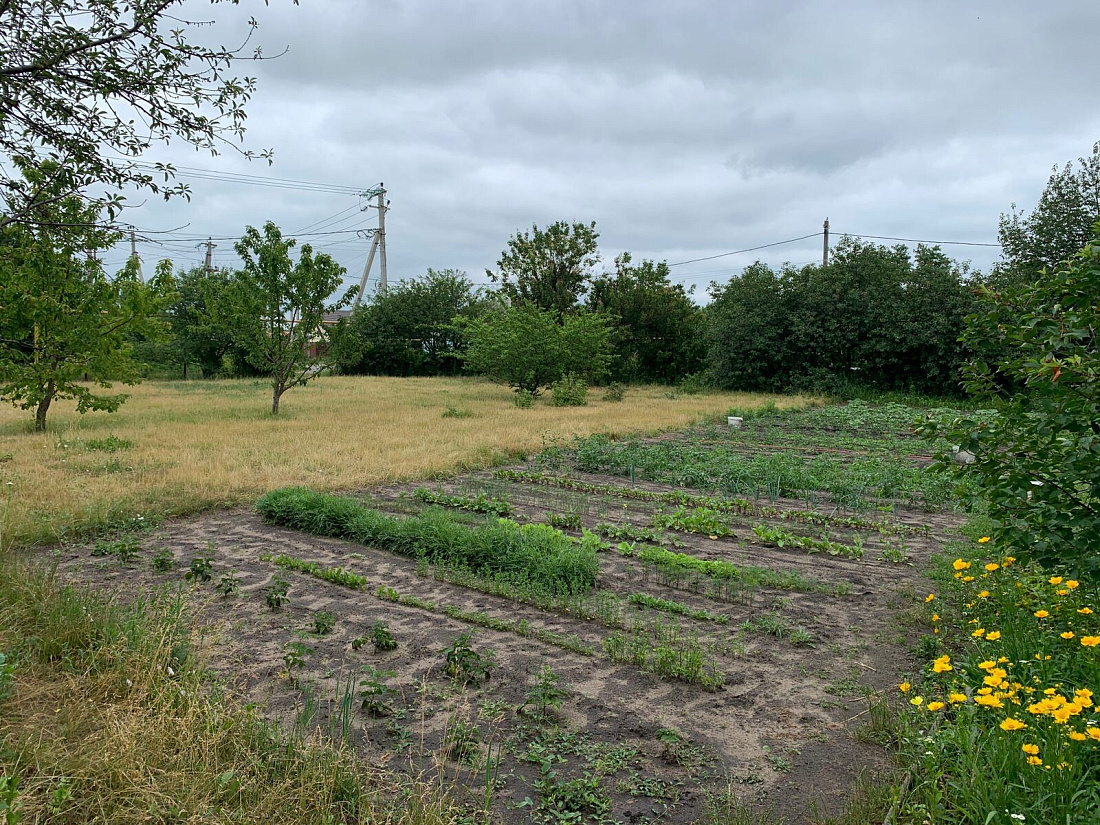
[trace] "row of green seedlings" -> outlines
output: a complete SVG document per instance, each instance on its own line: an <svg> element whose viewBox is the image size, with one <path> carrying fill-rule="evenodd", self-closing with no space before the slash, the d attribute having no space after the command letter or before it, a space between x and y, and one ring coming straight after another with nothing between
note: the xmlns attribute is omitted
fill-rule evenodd
<svg viewBox="0 0 1100 825"><path fill-rule="evenodd" d="M707 689L716 690L725 684L725 675L715 664L716 645L704 641L698 635L686 634L682 625L677 622L658 618L648 627L635 626L629 633L614 632L603 640L605 654L614 662L631 664L641 670L651 672L662 678L697 684Z"/></svg>
<svg viewBox="0 0 1100 825"><path fill-rule="evenodd" d="M510 621L496 618L484 613L464 611L454 605L442 605L411 595L402 594L393 588L382 585L374 593L380 599L432 612L440 611L457 620L529 638L535 638L545 643L585 655L593 655L593 649L575 636L562 634L532 626L525 619ZM301 572L343 586L362 591L366 589L369 582L367 577L347 571L339 567L325 568L315 562L285 555L272 556L262 555L261 560L270 562L281 568Z"/></svg>
<svg viewBox="0 0 1100 825"><path fill-rule="evenodd" d="M375 593L380 599L431 612L440 612L456 620L501 632L512 633L522 637L529 638L585 656L594 656L595 649L574 634L564 634L534 626L526 619L509 620L494 616L481 611L467 611L455 605L440 604L411 595L401 593L395 589L387 586L380 586Z"/></svg>
<svg viewBox="0 0 1100 825"><path fill-rule="evenodd" d="M856 536L852 545L834 541L826 536L815 538L797 534L779 527L757 524L752 529L753 533L764 542L779 547L792 547L805 550L810 553L827 553L828 555L859 559L864 556L864 544L861 537ZM704 534L714 538L736 536L734 525L718 511L710 508L702 507L691 509L682 507L670 513L658 512L653 515L652 524L656 527L690 533Z"/></svg>
<svg viewBox="0 0 1100 825"><path fill-rule="evenodd" d="M503 576L554 592L575 593L592 589L600 567L596 554L602 543L597 535L587 533L576 539L544 524L518 524L503 517L473 526L461 523L444 510L430 509L418 515L402 518L389 515L350 499L293 487L268 493L257 502L257 509L267 521L294 529L347 539L419 560L464 567L478 573Z"/></svg>
<svg viewBox="0 0 1100 825"><path fill-rule="evenodd" d="M137 539L131 536L125 536L117 539L97 541L91 552L92 557L116 557L122 565L128 565L140 555L142 549ZM192 559L183 577L188 581L199 583L210 582L213 577L214 543L209 541L205 553ZM150 558L150 565L153 572L162 574L173 572L178 565L172 552L166 548L159 548ZM223 573L216 586L217 591L225 596L235 595L240 590L240 580L233 571Z"/></svg>
<svg viewBox="0 0 1100 825"><path fill-rule="evenodd" d="M709 560L652 546L640 547L623 541L617 548L621 555L638 559L642 565L643 579L648 581L651 575L657 583L677 589L684 589L721 600L749 604L754 589L761 587L797 592L818 593L834 596L845 596L851 594L851 585L846 583L835 584L808 578L794 571L777 571L761 567L735 564L722 560Z"/></svg>
<svg viewBox="0 0 1100 825"><path fill-rule="evenodd" d="M863 510L876 505L893 507L893 499L898 498L927 507L941 508L959 500L953 495L955 484L946 474L927 474L909 462L885 457L857 458L847 462L824 456L806 459L788 452L740 454L736 451L717 446L668 442L644 443L639 441L613 442L605 434L574 439L572 455L574 465L586 472L604 472L630 478L632 485L639 473L656 482L696 488L729 490L735 496L745 490L757 500L763 490L774 507L780 497L815 497L819 491L826 491L836 507Z"/></svg>
<svg viewBox="0 0 1100 825"><path fill-rule="evenodd" d="M688 493L681 491L657 491L602 482L592 482L570 477L538 472L502 469L495 472L495 477L514 482L556 487L573 491L689 507L701 507L759 517L798 521L818 526L878 532L884 535L905 534L928 534L931 528L926 525L912 525L848 516L829 515L812 510L789 509L758 505L744 498L726 498Z"/></svg>
<svg viewBox="0 0 1100 825"><path fill-rule="evenodd" d="M725 625L729 622L728 617L696 609L684 604L637 594L625 598L606 590L584 595L555 596L519 586L507 581L476 576L465 570L436 566L418 568L418 573L431 576L437 580L484 592L519 603L593 622L624 633L631 638L646 636L652 644L662 642L654 637L654 623L630 608L641 607ZM739 638L720 643L709 640L697 630L680 627L675 638L676 642L683 645L685 656L694 656L693 650L704 656L704 677L694 668L684 667L680 671L652 670L660 676L710 686L718 667L713 663L713 655L742 656L746 649ZM670 640L664 639L666 648Z"/></svg>
<svg viewBox="0 0 1100 825"><path fill-rule="evenodd" d="M473 495L459 495L449 494L440 489L435 491L421 487L414 490L414 498L424 503L455 508L468 511L493 515L504 517L512 514L514 509L510 501L504 497L495 497L480 493Z"/></svg>

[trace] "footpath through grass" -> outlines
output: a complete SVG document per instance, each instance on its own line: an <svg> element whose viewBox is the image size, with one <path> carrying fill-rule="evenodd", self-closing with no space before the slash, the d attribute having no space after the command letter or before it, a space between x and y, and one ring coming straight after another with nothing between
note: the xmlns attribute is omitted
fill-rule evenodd
<svg viewBox="0 0 1100 825"><path fill-rule="evenodd" d="M622 403L594 399L585 407L555 407L542 399L530 409L516 409L509 389L479 379L351 377L325 377L287 394L277 419L269 416L270 385L258 380L150 382L123 390L132 396L117 413L77 415L70 403L51 411L49 433L34 434L26 411L0 406L0 547L50 543L90 530L124 526L208 508L245 504L271 489L301 484L320 491L360 488L390 481L437 476L509 460L539 450L545 439L604 433L615 436L681 428L734 407L754 408L772 400L780 406L803 406L811 399L730 393L682 395L661 387L630 387Z"/></svg>

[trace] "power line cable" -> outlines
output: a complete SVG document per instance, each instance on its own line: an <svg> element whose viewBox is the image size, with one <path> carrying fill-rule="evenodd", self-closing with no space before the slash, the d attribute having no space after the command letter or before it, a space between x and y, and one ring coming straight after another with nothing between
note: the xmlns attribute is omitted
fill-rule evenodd
<svg viewBox="0 0 1100 825"><path fill-rule="evenodd" d="M822 236L824 232L817 232L795 238L775 242L719 254L668 264L670 267L711 260L773 247Z"/></svg>
<svg viewBox="0 0 1100 825"><path fill-rule="evenodd" d="M834 233L844 236L868 239L901 241L902 242L941 245L953 245L1000 248L1002 245L999 243L934 240L905 238L886 236L869 235L854 233L838 233Z"/></svg>

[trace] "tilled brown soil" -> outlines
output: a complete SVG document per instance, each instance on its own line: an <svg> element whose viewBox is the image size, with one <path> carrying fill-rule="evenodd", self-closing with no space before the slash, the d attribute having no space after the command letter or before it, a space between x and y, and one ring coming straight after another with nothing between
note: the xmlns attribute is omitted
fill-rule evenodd
<svg viewBox="0 0 1100 825"><path fill-rule="evenodd" d="M410 559L360 545L271 526L247 509L169 522L142 539L143 556L129 565L91 556L89 545L58 550L60 567L69 577L126 595L183 586L193 609L204 663L244 696L286 724L322 725L337 734L346 718L349 740L393 768L435 771L468 787L471 807L481 807L490 784L494 815L504 822L533 822L533 808L587 787L607 802L606 817L619 821L694 822L703 815L707 799L728 793L792 822L810 821L811 811L837 812L860 771L888 771L889 758L881 748L858 741L854 734L868 719L868 696L889 689L906 670L906 650L919 630L908 618L926 591L918 570L958 524L956 516L900 510L888 518L931 530L927 535L891 536L894 547L904 543L909 563L881 561L882 535L863 531L866 553L858 560L765 546L750 531L759 518L741 518L733 536L721 538L669 531L682 553L801 574L808 579L849 588L847 595L757 588L729 602L647 580L636 560L613 551L601 554L598 588L624 597L637 591L729 617L728 624L682 618L678 622L716 646L715 662L727 679L718 691L674 681L607 659L601 644L614 630L563 612L551 612L437 579ZM472 625L441 613L443 605L506 619L525 618L532 628L573 636L595 650L588 656L525 636L478 627L472 640L476 650L493 649L496 666L489 681L462 686L443 674L443 649ZM341 696L361 678L364 665L395 674L386 680L396 691L384 716L339 712ZM560 711L541 719L520 705L544 665L558 673L569 692ZM653 504L603 498L580 514L589 530L600 522L647 526ZM360 592L298 572L280 571L266 558L280 553L366 576L370 584ZM540 521L563 500L556 492L513 483L518 521ZM417 485L397 485L361 494L385 510L412 512L421 506L410 494ZM352 650L351 642L381 620L400 644L395 651ZM806 630L809 646L748 626L763 617ZM183 573L192 559L213 552L214 582L184 584ZM264 592L278 573L290 581L289 604L274 611L265 604ZM381 600L374 592L380 585L439 606L435 611ZM239 594L219 597L213 586L224 572L234 572L242 581ZM171 551L177 569L153 574L148 558L159 549ZM335 615L335 628L323 637L308 631L318 610ZM794 522L772 520L793 532L818 536L820 529ZM287 644L304 644L300 665L286 662ZM857 531L833 529L830 538L848 543ZM470 479L445 484L447 490L468 489ZM500 762L486 777L486 757ZM623 480L588 476L589 480L622 484Z"/></svg>

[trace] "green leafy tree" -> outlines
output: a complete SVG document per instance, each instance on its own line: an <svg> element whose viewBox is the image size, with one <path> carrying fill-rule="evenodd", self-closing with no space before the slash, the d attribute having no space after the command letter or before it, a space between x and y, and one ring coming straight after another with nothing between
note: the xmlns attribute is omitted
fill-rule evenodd
<svg viewBox="0 0 1100 825"><path fill-rule="evenodd" d="M345 270L325 253L314 254L310 244L302 245L297 263L292 261L290 252L296 242L292 239L284 239L278 226L267 221L262 234L250 225L235 247L244 267L236 273L216 313L219 323L233 330L234 341L244 350L246 360L272 380L272 415L278 415L281 396L291 387L304 384L326 365L319 352L325 344L324 316L350 303L354 289L349 290L334 303L326 303L341 284Z"/></svg>
<svg viewBox="0 0 1100 825"><path fill-rule="evenodd" d="M593 280L588 299L589 308L612 316L611 346L612 350L611 376L614 380L674 383L684 376L701 370L705 364L705 345L702 313L692 302L689 291L681 285L671 283L668 263L645 260L633 266L630 253L624 253L615 260L615 272L602 275Z"/></svg>
<svg viewBox="0 0 1100 825"><path fill-rule="evenodd" d="M978 312L969 317L965 337L975 351L999 353L998 361L975 358L965 369L967 391L993 402L997 408L930 423L927 432L943 436L975 456L975 462L957 469L977 480L997 524L996 537L1006 551L1051 567L1064 566L1080 574L1100 575L1100 326L1100 222L1089 244L1063 266L1039 280L999 291L983 288Z"/></svg>
<svg viewBox="0 0 1100 825"><path fill-rule="evenodd" d="M142 284L130 267L112 281L91 253L110 247L121 238L118 233L99 228L99 208L75 196L58 196L36 207L33 222L9 225L0 230L0 397L20 408L35 410L35 431L45 431L50 406L58 399L74 399L78 413L117 410L127 397L123 394L103 395L94 388L112 389L114 381L133 385L140 378L140 365L134 360L128 335L137 332L154 337L161 327L157 317L170 298L170 285L156 278L150 286ZM69 191L63 172L51 167L26 173L38 185L43 177L61 181L52 191Z"/></svg>
<svg viewBox="0 0 1100 825"><path fill-rule="evenodd" d="M209 47L193 35L204 22L190 22L182 0L0 0L0 155L36 167L49 158L63 164L68 173L43 182L25 179L0 167L0 194L6 205L0 224L36 219L37 206L55 199L59 182L67 185L62 195L83 195L93 183L115 189L134 187L168 195L188 193L187 186L173 184L173 167L141 165L136 159L150 146L178 139L213 154L244 136L245 106L256 86L253 78L232 76L235 62L263 57L259 49L245 49L256 21L250 20L250 33L240 48ZM112 219L122 204L118 194L96 198Z"/></svg>
<svg viewBox="0 0 1100 825"><path fill-rule="evenodd" d="M608 321L603 315L586 313L567 317L559 324L555 314L528 305L498 309L461 324L470 343L465 358L467 368L513 388L536 395L567 373L592 381L604 378L610 359Z"/></svg>
<svg viewBox="0 0 1100 825"><path fill-rule="evenodd" d="M1100 141L1093 146L1090 156L1079 158L1076 170L1069 162L1060 170L1056 165L1034 210L1028 215L1014 205L1009 213L1001 215L998 233L1005 261L998 269L1000 285L1023 280L1034 280L1040 270L1053 271L1090 241L1093 224L1100 219Z"/></svg>
<svg viewBox="0 0 1100 825"><path fill-rule="evenodd" d="M713 300L706 312L708 350L712 377L717 385L731 390L764 390L777 391L787 387L793 365L790 358L790 312L787 302L784 279L765 264L757 261L725 285L712 285Z"/></svg>
<svg viewBox="0 0 1100 825"><path fill-rule="evenodd" d="M542 230L533 224L531 232L517 232L510 240L497 265L498 272L486 271L491 280L500 284L500 292L514 305L529 304L540 310L553 312L560 316L573 310L587 289L592 276L592 269L599 260L598 237L594 222L588 224L559 221Z"/></svg>
<svg viewBox="0 0 1100 825"><path fill-rule="evenodd" d="M357 308L350 319L340 323L332 333L332 347L343 372L400 376L454 374L461 371L461 356L466 346L463 334L452 322L456 317L475 317L487 303L485 297L474 288L463 272L449 269L441 271L429 269L424 276L404 281L376 294L369 303Z"/></svg>

